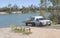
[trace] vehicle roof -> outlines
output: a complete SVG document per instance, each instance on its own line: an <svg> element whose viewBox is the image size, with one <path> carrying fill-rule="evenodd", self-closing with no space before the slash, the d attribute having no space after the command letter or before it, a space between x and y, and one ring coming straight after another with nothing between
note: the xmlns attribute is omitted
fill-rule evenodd
<svg viewBox="0 0 60 38"><path fill-rule="evenodd" d="M43 18L43 16L33 16L31 17L38 18Z"/></svg>

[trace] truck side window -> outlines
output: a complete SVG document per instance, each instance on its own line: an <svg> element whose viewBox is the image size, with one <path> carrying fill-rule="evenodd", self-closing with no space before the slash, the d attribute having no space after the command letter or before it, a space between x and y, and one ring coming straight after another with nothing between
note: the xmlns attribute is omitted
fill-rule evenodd
<svg viewBox="0 0 60 38"><path fill-rule="evenodd" d="M39 19L36 19L36 21L39 21Z"/></svg>

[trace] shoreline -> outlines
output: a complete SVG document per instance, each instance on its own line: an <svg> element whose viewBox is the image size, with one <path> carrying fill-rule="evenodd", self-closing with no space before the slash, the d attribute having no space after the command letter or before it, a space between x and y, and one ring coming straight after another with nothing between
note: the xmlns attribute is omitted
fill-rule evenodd
<svg viewBox="0 0 60 38"><path fill-rule="evenodd" d="M4 12L0 12L0 15L8 14L10 13ZM13 12L10 14L23 14L20 12Z"/></svg>
<svg viewBox="0 0 60 38"><path fill-rule="evenodd" d="M19 13L21 12L17 13L12 12L11 14L34 14L34 12L32 13L27 12L29 13ZM0 15L6 15L10 13L4 12L0 12ZM40 12L35 12L38 13Z"/></svg>

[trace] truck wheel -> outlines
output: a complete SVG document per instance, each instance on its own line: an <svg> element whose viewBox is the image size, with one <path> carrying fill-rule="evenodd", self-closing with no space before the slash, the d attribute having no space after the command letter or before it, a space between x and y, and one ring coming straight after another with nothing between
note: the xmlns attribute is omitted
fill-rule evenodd
<svg viewBox="0 0 60 38"><path fill-rule="evenodd" d="M43 26L41 22L40 22L39 26Z"/></svg>
<svg viewBox="0 0 60 38"><path fill-rule="evenodd" d="M51 24L48 24L48 26L51 26Z"/></svg>
<svg viewBox="0 0 60 38"><path fill-rule="evenodd" d="M35 26L35 23L32 23L32 26Z"/></svg>

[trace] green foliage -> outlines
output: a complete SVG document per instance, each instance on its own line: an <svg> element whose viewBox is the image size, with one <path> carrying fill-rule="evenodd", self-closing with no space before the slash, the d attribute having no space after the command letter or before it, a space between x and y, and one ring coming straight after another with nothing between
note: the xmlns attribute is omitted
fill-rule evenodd
<svg viewBox="0 0 60 38"><path fill-rule="evenodd" d="M59 0L50 0L53 4L54 5L58 4L59 2Z"/></svg>
<svg viewBox="0 0 60 38"><path fill-rule="evenodd" d="M44 0L41 0L41 4L44 3Z"/></svg>
<svg viewBox="0 0 60 38"><path fill-rule="evenodd" d="M60 13L56 12L57 13L54 12L52 13L51 13L50 17L49 15L50 19L54 22L53 23L57 24L60 20Z"/></svg>
<svg viewBox="0 0 60 38"><path fill-rule="evenodd" d="M40 11L40 15L45 17L45 13L48 12L48 7L47 9L48 4L47 3L46 4L47 0L41 0L40 3L41 1Z"/></svg>
<svg viewBox="0 0 60 38"><path fill-rule="evenodd" d="M8 6L0 8L0 11L3 12L8 12L6 13L10 14L15 11L15 12L19 10L19 8L16 4L12 6L11 4L8 4Z"/></svg>
<svg viewBox="0 0 60 38"><path fill-rule="evenodd" d="M38 6L32 5L28 7L21 6L23 7L21 9L22 13L29 13L38 12L36 11L40 8L36 7Z"/></svg>
<svg viewBox="0 0 60 38"><path fill-rule="evenodd" d="M47 11L44 10L40 10L40 14L41 16L45 16L45 12Z"/></svg>
<svg viewBox="0 0 60 38"><path fill-rule="evenodd" d="M8 6L0 8L1 13L2 12L6 12L10 14L13 12L18 12L19 11L23 13L34 13L38 11L39 10L38 6L33 5L27 6L29 7L22 6L22 8L21 8L15 4L16 5L8 4Z"/></svg>

